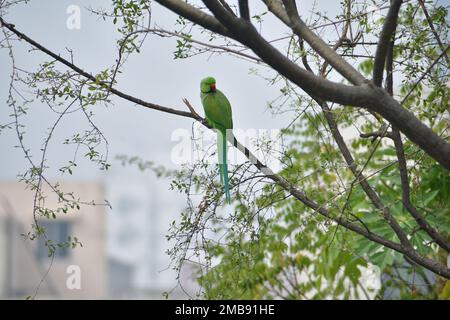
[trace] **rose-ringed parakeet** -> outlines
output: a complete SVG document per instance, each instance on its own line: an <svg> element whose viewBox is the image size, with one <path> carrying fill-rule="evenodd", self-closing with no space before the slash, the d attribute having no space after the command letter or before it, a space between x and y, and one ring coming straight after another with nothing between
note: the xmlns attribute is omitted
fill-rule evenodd
<svg viewBox="0 0 450 320"><path fill-rule="evenodd" d="M227 140L226 136L227 130L231 130L233 127L231 106L227 98L221 91L216 89L216 80L212 77L206 77L201 82L201 99L207 121L217 132L217 143L219 167L221 181L224 187L227 203L230 203L229 180L228 176L227 153Z"/></svg>

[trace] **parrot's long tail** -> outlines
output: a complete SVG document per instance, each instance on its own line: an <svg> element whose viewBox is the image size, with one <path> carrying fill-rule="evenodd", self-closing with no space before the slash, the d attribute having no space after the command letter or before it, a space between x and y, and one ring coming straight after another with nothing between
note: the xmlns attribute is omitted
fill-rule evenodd
<svg viewBox="0 0 450 320"><path fill-rule="evenodd" d="M227 144L226 131L225 129L217 130L218 157L219 165L219 169L221 181L224 186L225 195L227 203L230 204L231 200L230 201L229 180L228 174L227 155Z"/></svg>

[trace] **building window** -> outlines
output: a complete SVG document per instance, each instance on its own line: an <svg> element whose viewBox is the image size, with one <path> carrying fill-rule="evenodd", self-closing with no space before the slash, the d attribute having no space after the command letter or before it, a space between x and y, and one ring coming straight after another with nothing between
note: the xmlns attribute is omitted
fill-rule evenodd
<svg viewBox="0 0 450 320"><path fill-rule="evenodd" d="M70 233L71 221L41 221L40 224L45 230L47 239L52 241L53 244L63 243L67 242ZM48 258L49 252L49 248L45 244L45 240L42 236L38 241L37 256L39 260L43 260ZM62 248L57 246L57 248L54 254L55 259L63 259L68 257L70 248Z"/></svg>

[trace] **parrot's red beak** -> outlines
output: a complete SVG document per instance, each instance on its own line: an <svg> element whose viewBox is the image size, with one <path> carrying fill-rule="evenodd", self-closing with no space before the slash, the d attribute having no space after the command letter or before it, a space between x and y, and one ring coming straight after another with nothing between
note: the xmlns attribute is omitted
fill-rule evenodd
<svg viewBox="0 0 450 320"><path fill-rule="evenodd" d="M215 84L211 84L210 87L211 91L214 92L216 91L216 85Z"/></svg>

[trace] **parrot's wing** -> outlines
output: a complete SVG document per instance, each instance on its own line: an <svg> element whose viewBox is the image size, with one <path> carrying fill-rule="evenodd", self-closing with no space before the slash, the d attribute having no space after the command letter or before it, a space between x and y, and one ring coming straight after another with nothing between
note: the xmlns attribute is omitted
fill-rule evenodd
<svg viewBox="0 0 450 320"><path fill-rule="evenodd" d="M208 94L202 95L202 101L205 112L206 118L211 122L221 129L233 129L231 105L228 100L224 94L218 90L213 94Z"/></svg>

